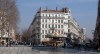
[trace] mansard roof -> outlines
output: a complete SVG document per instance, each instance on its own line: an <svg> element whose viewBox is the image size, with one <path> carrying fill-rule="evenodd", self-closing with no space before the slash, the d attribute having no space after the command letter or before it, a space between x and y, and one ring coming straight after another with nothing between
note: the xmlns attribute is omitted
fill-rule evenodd
<svg viewBox="0 0 100 54"><path fill-rule="evenodd" d="M42 12L40 13L48 13L57 12L61 12L68 13L69 11L69 9L67 8L62 8L61 10L57 10L57 7L56 10L54 10L46 8L46 10L42 10L41 8L36 12L38 13Z"/></svg>

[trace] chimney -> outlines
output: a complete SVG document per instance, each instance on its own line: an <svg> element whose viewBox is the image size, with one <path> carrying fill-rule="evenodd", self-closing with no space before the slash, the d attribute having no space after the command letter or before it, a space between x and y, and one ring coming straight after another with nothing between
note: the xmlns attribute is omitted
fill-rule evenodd
<svg viewBox="0 0 100 54"><path fill-rule="evenodd" d="M46 12L48 9L48 7L46 7Z"/></svg>
<svg viewBox="0 0 100 54"><path fill-rule="evenodd" d="M56 10L57 12L57 8L56 6Z"/></svg>
<svg viewBox="0 0 100 54"><path fill-rule="evenodd" d="M40 6L39 11L41 11L42 10Z"/></svg>
<svg viewBox="0 0 100 54"><path fill-rule="evenodd" d="M62 11L65 12L64 8L62 8Z"/></svg>
<svg viewBox="0 0 100 54"><path fill-rule="evenodd" d="M65 6L65 13L67 13L67 8Z"/></svg>
<svg viewBox="0 0 100 54"><path fill-rule="evenodd" d="M62 11L66 13L68 12L68 8L64 7L66 8L62 8Z"/></svg>

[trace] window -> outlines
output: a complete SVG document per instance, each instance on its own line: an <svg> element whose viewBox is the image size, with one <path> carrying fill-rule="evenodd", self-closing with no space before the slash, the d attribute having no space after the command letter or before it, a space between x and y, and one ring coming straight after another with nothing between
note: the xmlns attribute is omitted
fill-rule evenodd
<svg viewBox="0 0 100 54"><path fill-rule="evenodd" d="M54 23L54 20L52 20L52 23Z"/></svg>
<svg viewBox="0 0 100 54"><path fill-rule="evenodd" d="M43 35L44 34L44 30L42 30Z"/></svg>
<svg viewBox="0 0 100 54"><path fill-rule="evenodd" d="M60 25L58 25L58 28L60 28Z"/></svg>
<svg viewBox="0 0 100 54"><path fill-rule="evenodd" d="M44 17L44 14L41 15Z"/></svg>
<svg viewBox="0 0 100 54"><path fill-rule="evenodd" d="M67 17L70 18L70 16Z"/></svg>
<svg viewBox="0 0 100 54"><path fill-rule="evenodd" d="M61 34L63 34L63 31L61 31Z"/></svg>
<svg viewBox="0 0 100 54"><path fill-rule="evenodd" d="M54 16L57 17L57 15Z"/></svg>
<svg viewBox="0 0 100 54"><path fill-rule="evenodd" d="M63 20L61 20L61 23L63 23Z"/></svg>
<svg viewBox="0 0 100 54"><path fill-rule="evenodd" d="M50 33L50 29L49 32L47 33Z"/></svg>
<svg viewBox="0 0 100 54"><path fill-rule="evenodd" d="M44 24L42 24L42 28L44 28Z"/></svg>
<svg viewBox="0 0 100 54"><path fill-rule="evenodd" d="M70 32L70 29L68 29L68 32Z"/></svg>
<svg viewBox="0 0 100 54"><path fill-rule="evenodd" d="M58 16L60 17L60 13Z"/></svg>
<svg viewBox="0 0 100 54"><path fill-rule="evenodd" d="M61 28L63 28L63 25L61 25Z"/></svg>
<svg viewBox="0 0 100 54"><path fill-rule="evenodd" d="M42 19L42 22L44 22L44 19Z"/></svg>
<svg viewBox="0 0 100 54"><path fill-rule="evenodd" d="M45 19L45 22L47 22L47 19Z"/></svg>
<svg viewBox="0 0 100 54"><path fill-rule="evenodd" d="M45 38L45 35L42 35L42 38Z"/></svg>
<svg viewBox="0 0 100 54"><path fill-rule="evenodd" d="M45 30L45 34L47 34L47 30Z"/></svg>
<svg viewBox="0 0 100 54"><path fill-rule="evenodd" d="M52 28L54 28L54 24L53 23Z"/></svg>
<svg viewBox="0 0 100 54"><path fill-rule="evenodd" d="M47 28L47 24L46 23L45 28Z"/></svg>
<svg viewBox="0 0 100 54"><path fill-rule="evenodd" d="M57 20L55 20L55 23L57 23Z"/></svg>
<svg viewBox="0 0 100 54"><path fill-rule="evenodd" d="M60 16L63 17L63 15Z"/></svg>
<svg viewBox="0 0 100 54"><path fill-rule="evenodd" d="M50 25L49 23L49 27L50 29Z"/></svg>
<svg viewBox="0 0 100 54"><path fill-rule="evenodd" d="M44 37L45 39L45 34Z"/></svg>
<svg viewBox="0 0 100 54"><path fill-rule="evenodd" d="M60 34L60 30L58 30L59 35Z"/></svg>
<svg viewBox="0 0 100 54"><path fill-rule="evenodd" d="M55 25L55 28L57 28L57 25Z"/></svg>
<svg viewBox="0 0 100 54"><path fill-rule="evenodd" d="M50 18L50 13L49 16Z"/></svg>
<svg viewBox="0 0 100 54"><path fill-rule="evenodd" d="M58 20L58 23L60 23L60 20Z"/></svg>
<svg viewBox="0 0 100 54"><path fill-rule="evenodd" d="M46 16L47 18L47 13Z"/></svg>
<svg viewBox="0 0 100 54"><path fill-rule="evenodd" d="M44 35L42 35L42 38L44 38Z"/></svg>

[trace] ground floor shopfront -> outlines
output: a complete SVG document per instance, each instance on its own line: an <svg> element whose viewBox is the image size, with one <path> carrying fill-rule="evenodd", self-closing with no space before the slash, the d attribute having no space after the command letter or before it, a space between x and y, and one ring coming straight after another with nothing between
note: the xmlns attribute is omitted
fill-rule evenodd
<svg viewBox="0 0 100 54"><path fill-rule="evenodd" d="M3 45L4 45L13 41L12 38L0 38L0 44Z"/></svg>

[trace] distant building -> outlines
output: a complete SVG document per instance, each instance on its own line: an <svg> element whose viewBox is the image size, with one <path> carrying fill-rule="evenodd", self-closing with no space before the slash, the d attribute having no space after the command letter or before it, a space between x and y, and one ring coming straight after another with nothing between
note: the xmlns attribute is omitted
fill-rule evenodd
<svg viewBox="0 0 100 54"><path fill-rule="evenodd" d="M79 33L81 37L81 42L83 43L86 39L86 28L81 28L80 31L80 33Z"/></svg>
<svg viewBox="0 0 100 54"><path fill-rule="evenodd" d="M82 36L83 34L80 35L81 30L79 26L75 20L71 15L70 10L67 8L63 8L60 10L59 11L56 7L56 10L53 10L46 8L46 10L42 10L41 7L37 12L34 17L34 19L31 24L29 28L29 31L31 34L32 39L30 40L36 44L40 44L45 41L49 41L49 38L45 37L49 34L58 33L59 35L59 36L67 38L65 37L71 37L73 39L74 38L78 38L79 36L82 40L84 38Z"/></svg>

